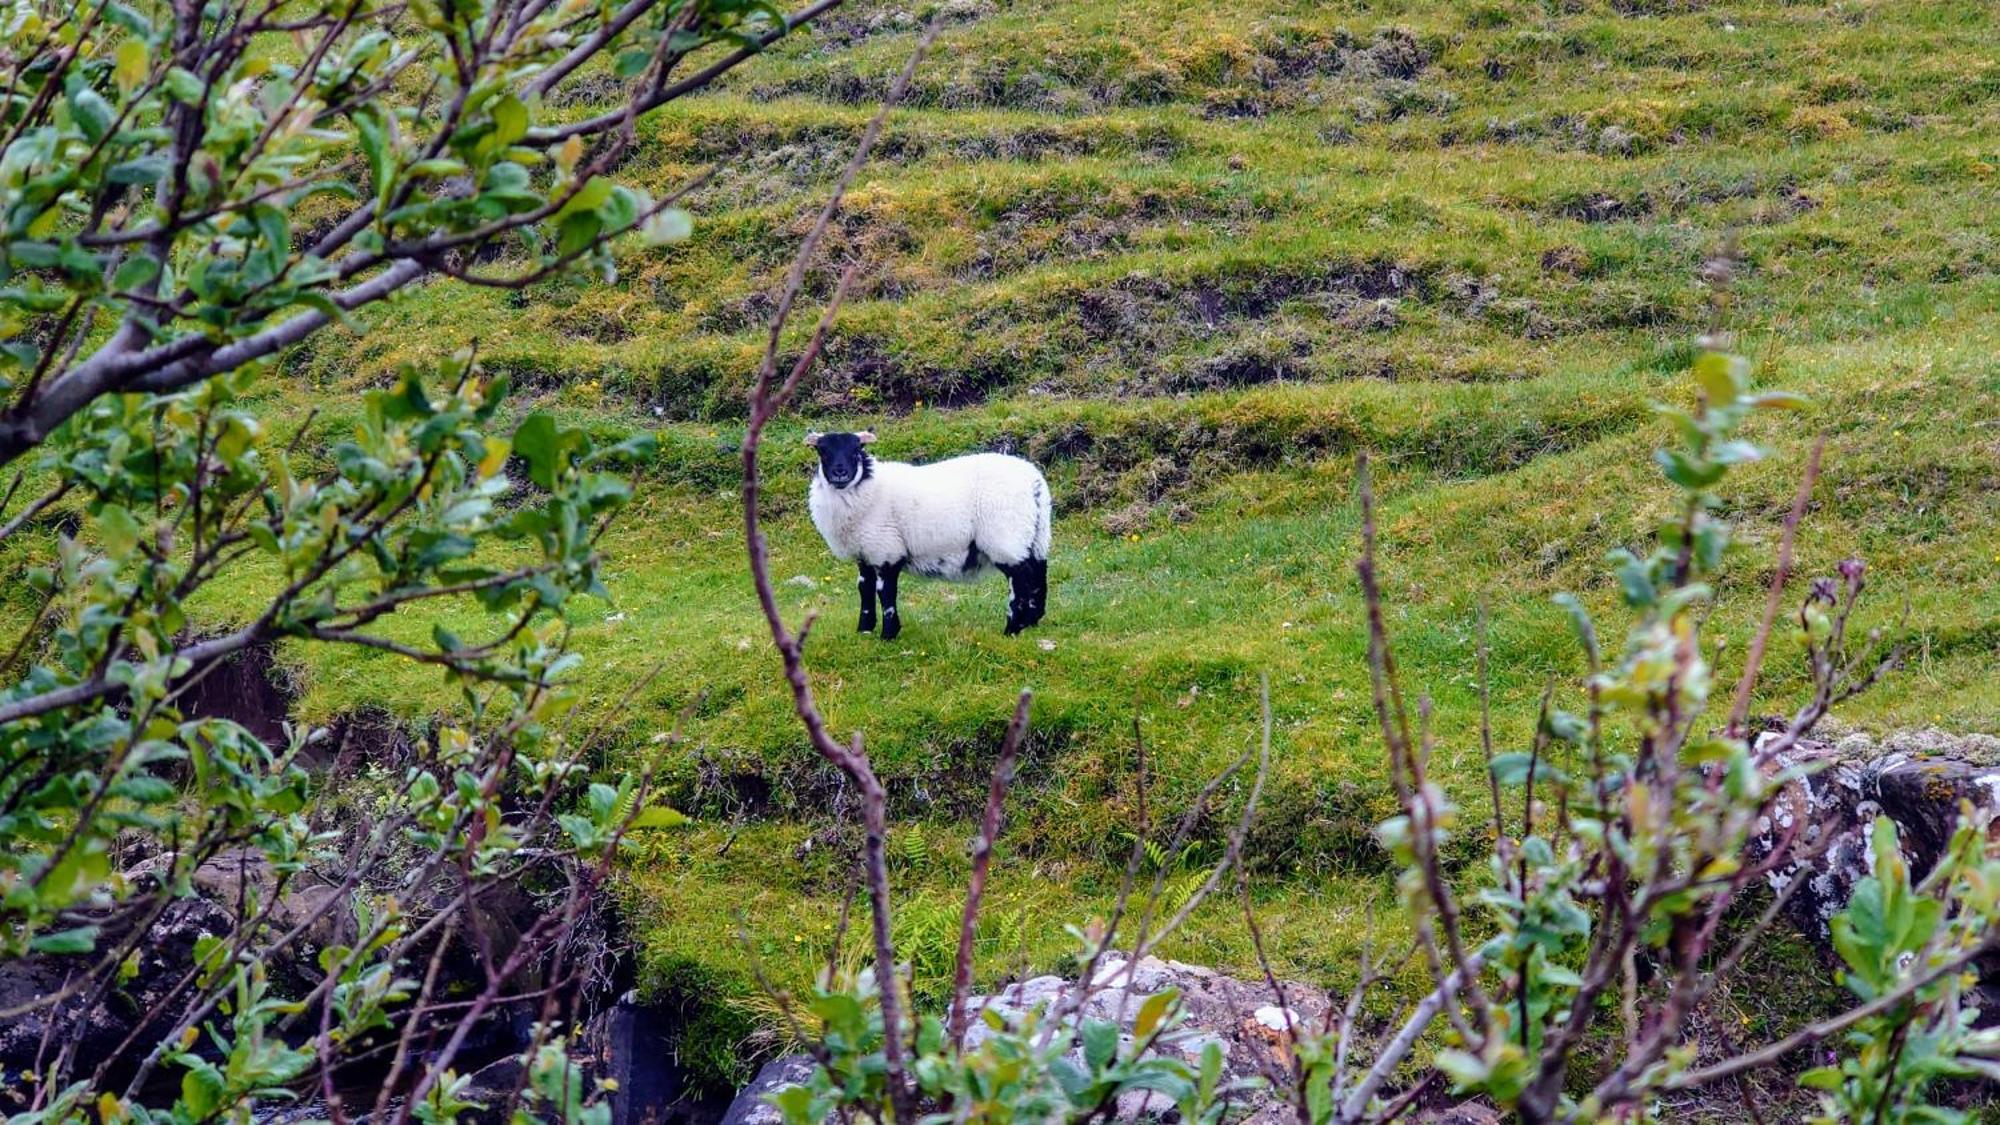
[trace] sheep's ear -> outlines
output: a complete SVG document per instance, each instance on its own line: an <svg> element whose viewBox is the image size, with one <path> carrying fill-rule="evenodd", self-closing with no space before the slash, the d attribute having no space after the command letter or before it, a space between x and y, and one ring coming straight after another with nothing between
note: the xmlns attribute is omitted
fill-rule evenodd
<svg viewBox="0 0 2000 1125"><path fill-rule="evenodd" d="M867 430L863 430L854 435L862 445L868 444L876 441L876 435L871 431Z"/></svg>
<svg viewBox="0 0 2000 1125"><path fill-rule="evenodd" d="M807 433L804 438L804 444L816 447L823 436L821 432L815 430Z"/></svg>

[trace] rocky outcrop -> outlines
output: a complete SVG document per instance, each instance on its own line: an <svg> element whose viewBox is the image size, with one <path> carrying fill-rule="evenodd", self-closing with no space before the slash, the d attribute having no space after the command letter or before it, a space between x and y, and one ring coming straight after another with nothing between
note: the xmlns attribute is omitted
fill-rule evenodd
<svg viewBox="0 0 2000 1125"><path fill-rule="evenodd" d="M1152 1047L1162 1055L1194 1063L1210 1043L1220 1044L1225 1056L1223 1085L1250 1079L1281 1077L1288 1071L1292 1037L1287 1027L1322 1027L1331 1001L1323 991L1295 982L1284 982L1286 1008L1280 1008L1265 981L1243 981L1203 967L1148 956L1135 962L1111 957L1098 969L1095 987L1081 1010L1082 1018L1112 1020L1123 1028L1123 1042L1130 1044L1135 1020L1146 998L1169 989L1178 989L1184 1018L1175 1032ZM740 1093L723 1118L724 1125L775 1125L781 1118L764 1100L767 1095L805 1080L812 1072L812 1060L802 1054L775 1059ZM1070 1006L1078 982L1066 977L1043 976L1015 984L993 995L972 998L973 1009L995 1012L1011 1023L1038 1009L1060 1011ZM1264 1125L1293 1120L1293 1112L1266 1089L1243 1095L1243 1119ZM1115 1119L1133 1121L1159 1116L1175 1108L1159 1095L1137 1092L1121 1097ZM968 1048L975 1048L994 1033L983 1021L974 1021L968 1033Z"/></svg>
<svg viewBox="0 0 2000 1125"><path fill-rule="evenodd" d="M704 1098L685 1067L680 1064L677 1048L685 1028L685 1014L673 1008L643 1004L631 992L589 1021L580 1037L581 1054L590 1073L599 1080L608 1080L613 1089L609 1099L612 1125L688 1125L715 1120L722 1106Z"/></svg>
<svg viewBox="0 0 2000 1125"><path fill-rule="evenodd" d="M1826 741L1803 741L1785 755L1784 765L1813 764L1819 768L1776 805L1768 840L1796 829L1802 822L1833 836L1826 851L1771 875L1773 890L1782 890L1795 880L1805 880L1787 906L1798 927L1816 940L1826 941L1828 920L1847 905L1855 884L1869 873L1869 829L1877 816L1887 816L1894 824L1914 878L1921 879L1932 868L1956 827L1962 806L1990 815L2000 811L2000 738L1925 730L1888 737L1880 742L1860 733Z"/></svg>
<svg viewBox="0 0 2000 1125"><path fill-rule="evenodd" d="M766 1100L768 1096L788 1087L802 1085L811 1077L815 1064L811 1056L803 1054L780 1056L765 1064L749 1084L744 1087L731 1102L721 1119L720 1125L780 1125L783 1119L782 1114Z"/></svg>
<svg viewBox="0 0 2000 1125"><path fill-rule="evenodd" d="M115 1073L128 1074L152 1044L141 1040L136 1050L124 1042L145 1015L163 1009L193 962L196 943L207 935L229 932L232 915L218 904L199 897L173 901L154 921L136 956L136 972L100 1003L91 991L71 992L79 957L36 954L0 963L0 1009L19 1013L0 1022L0 1070L12 1074L34 1071L51 1061L54 1052L67 1045L85 1073L102 1061L113 1060ZM107 916L102 941L114 941L133 924Z"/></svg>
<svg viewBox="0 0 2000 1125"><path fill-rule="evenodd" d="M1281 1079L1288 1072L1293 1029L1323 1027L1330 1001L1325 992L1297 982L1284 983L1286 1008L1279 1007L1267 982L1238 980L1207 968L1148 956L1134 962L1108 958L1098 971L1095 986L1082 1010L1082 1018L1111 1020L1122 1027L1121 1043L1130 1044L1134 1021L1146 997L1172 989L1178 990L1184 1018L1175 1032L1154 1046L1158 1053L1195 1064L1210 1043L1219 1043L1225 1056L1223 1084L1250 1079ZM1011 1023L1044 1006L1053 1011L1069 1006L1077 981L1046 975L1016 984L993 996L974 998L972 1006L996 1012ZM1134 1093L1121 1098L1116 1117L1125 1121L1161 1114L1174 1107L1158 1094ZM1250 1120L1257 1122L1291 1120L1291 1112L1266 1091L1249 1095ZM993 1032L982 1022L975 1022L968 1034L968 1047L975 1047Z"/></svg>

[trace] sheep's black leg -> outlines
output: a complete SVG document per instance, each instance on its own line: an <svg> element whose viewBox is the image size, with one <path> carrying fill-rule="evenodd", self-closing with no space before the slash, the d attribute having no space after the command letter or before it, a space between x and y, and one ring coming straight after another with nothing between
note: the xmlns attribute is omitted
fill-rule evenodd
<svg viewBox="0 0 2000 1125"><path fill-rule="evenodd" d="M896 601L897 597L897 582L902 564L898 562L883 565L877 568L879 581L877 587L882 609L882 625L880 636L884 641L893 640L899 635L901 627Z"/></svg>
<svg viewBox="0 0 2000 1125"><path fill-rule="evenodd" d="M878 576L878 568L864 562L858 564L859 574L858 587L860 601L859 632L871 632L876 627L876 603Z"/></svg>
<svg viewBox="0 0 2000 1125"><path fill-rule="evenodd" d="M1039 624L1046 612L1047 588L1047 560L1043 558L1031 558L1028 562L1032 569L1031 576L1030 610L1027 625Z"/></svg>
<svg viewBox="0 0 2000 1125"><path fill-rule="evenodd" d="M998 567L1010 582L1007 623L1004 630L1007 635L1017 634L1034 622L1033 582L1034 559L1027 559L1018 563L1003 565Z"/></svg>

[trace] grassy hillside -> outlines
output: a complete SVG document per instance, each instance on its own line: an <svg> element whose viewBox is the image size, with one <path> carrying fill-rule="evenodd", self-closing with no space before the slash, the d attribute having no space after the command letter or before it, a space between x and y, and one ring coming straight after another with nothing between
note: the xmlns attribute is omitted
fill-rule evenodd
<svg viewBox="0 0 2000 1125"><path fill-rule="evenodd" d="M1518 738L1545 682L1576 669L1551 593L1575 588L1609 611L1602 553L1646 538L1667 499L1646 456L1661 434L1649 404L1676 396L1704 306L1698 265L1734 229L1745 257L1732 317L1768 381L1811 395L1813 412L1759 423L1775 457L1743 474L1735 576L1716 612L1725 670L1747 636L1803 451L1816 432L1831 440L1802 555L1816 569L1858 552L1872 563L1875 623L1909 637L1912 667L1846 714L1856 724L2000 729L2000 61L2000 15L1987 3L1902 0L1822 5L1686 0L1183 4L1154 0L947 0L945 36L862 179L812 286L822 296L845 260L863 262L865 283L780 440L770 512L775 575L790 613L823 612L809 650L816 686L837 730L864 729L902 817L897 866L920 973L940 971L968 822L1013 692L1036 689L1036 732L998 871L989 968L1051 964L1070 943L1060 926L1104 907L1136 816L1131 722L1144 721L1158 803L1173 810L1254 738L1257 678L1270 675L1281 759L1252 850L1274 953L1288 971L1347 980L1371 904L1394 927L1390 882L1368 832L1391 801L1369 714L1354 561L1351 455L1379 452L1393 621L1411 677L1434 696L1452 783L1478 785L1476 620L1488 612L1500 733ZM822 956L844 887L842 794L796 732L742 571L732 449L770 295L830 180L916 36L922 12L867 2L786 43L727 88L646 123L629 174L661 190L712 164L693 239L667 252L629 252L616 285L551 284L520 294L436 287L398 302L364 335L319 338L287 361L335 434L347 392L470 341L542 404L606 429L661 428L665 450L633 515L608 540L617 605L583 610L577 633L594 708L660 670L606 740L612 758L652 763L700 827L652 842L626 887L644 936L650 984L747 986L735 915L774 975L795 980ZM1026 637L1002 638L1003 588L906 584L899 642L852 635L852 576L829 558L804 515L804 428L872 425L885 457L922 458L986 447L1020 450L1049 468L1058 509L1049 621ZM450 697L432 679L381 659L299 667L310 718L393 699ZM1174 954L1246 968L1241 924L1224 908L1198 917ZM1782 643L1772 659L1771 707L1796 678ZM692 714L684 747L659 739L682 709ZM714 1026L717 1058L746 1022Z"/></svg>

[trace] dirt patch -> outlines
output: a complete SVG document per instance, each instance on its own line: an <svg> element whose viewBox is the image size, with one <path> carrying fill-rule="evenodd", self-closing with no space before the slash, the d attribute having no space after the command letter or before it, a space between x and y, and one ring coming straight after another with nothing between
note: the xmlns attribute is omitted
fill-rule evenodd
<svg viewBox="0 0 2000 1125"><path fill-rule="evenodd" d="M1082 48L1056 51L1027 64L983 54L965 58L956 69L919 76L906 96L907 105L945 109L1002 108L1068 115L1174 103L1198 103L1210 117L1252 117L1324 103L1334 85L1382 81L1408 82L1431 69L1438 47L1401 28L1381 29L1364 42L1345 31L1291 26L1269 32L1253 43L1238 39L1192 47L1161 58ZM858 74L851 63L831 63L823 68L750 87L752 96L762 98L805 96L853 105L879 101L889 82L887 74Z"/></svg>
<svg viewBox="0 0 2000 1125"><path fill-rule="evenodd" d="M830 299L842 273L852 264L860 267L845 296L849 302L904 299L918 288L896 265L913 259L921 248L921 239L908 224L864 205L849 205L828 226L803 280L802 299L816 304ZM744 246L741 261L758 263L759 289L705 306L695 322L699 332L723 336L765 328L774 309L772 294L783 286L798 248L819 217L816 205L801 209L777 230L762 226L740 232L731 240Z"/></svg>
<svg viewBox="0 0 2000 1125"><path fill-rule="evenodd" d="M1790 177L1772 179L1753 173L1732 178L1706 181L1673 181L1642 188L1609 188L1570 192L1540 200L1516 202L1516 206L1547 216L1593 224L1632 221L1652 221L1738 200L1758 200L1770 206L1757 208L1751 217L1768 222L1784 221L1817 207L1817 202Z"/></svg>
<svg viewBox="0 0 2000 1125"><path fill-rule="evenodd" d="M1436 52L1404 29L1391 28L1378 31L1371 41L1363 42L1341 28L1316 34L1287 28L1272 35L1260 47L1260 55L1267 65L1266 80L1297 81L1309 78L1340 76L1364 78L1412 79L1431 65Z"/></svg>
<svg viewBox="0 0 2000 1125"><path fill-rule="evenodd" d="M1302 332L1282 330L1230 341L1214 354L1172 362L1161 378L1164 389L1178 393L1226 390L1306 377L1310 371L1308 363L1316 342Z"/></svg>
<svg viewBox="0 0 2000 1125"><path fill-rule="evenodd" d="M860 124L818 122L778 124L730 119L693 122L659 141L661 159L692 166L714 166L717 176L691 197L691 204L703 212L751 209L795 193L812 191L830 183L853 153L861 128ZM870 154L873 165L903 167L942 160L1028 163L1099 156L1149 163L1167 162L1190 147L1180 128L1167 123L1077 122L942 133L890 126Z"/></svg>
<svg viewBox="0 0 2000 1125"><path fill-rule="evenodd" d="M215 668L185 689L179 706L188 717L221 719L237 723L273 750L283 751L288 741L285 730L295 692L287 676L275 663L273 646L259 643L239 651L222 660Z"/></svg>
<svg viewBox="0 0 2000 1125"><path fill-rule="evenodd" d="M934 15L946 29L975 22L997 10L998 5L991 0L946 0L934 9L889 5L872 5L839 8L813 21L809 26L810 41L817 50L826 52L843 51L878 37L913 34L922 30Z"/></svg>
<svg viewBox="0 0 2000 1125"><path fill-rule="evenodd" d="M1423 297L1430 291L1430 272L1379 259L1204 278L1173 279L1137 274L1073 295L1075 312L1092 338L1113 338L1164 320L1212 331L1269 316L1289 301Z"/></svg>
<svg viewBox="0 0 2000 1125"><path fill-rule="evenodd" d="M975 235L975 252L956 273L963 279L989 279L1047 263L1099 260L1134 249L1136 233L1196 222L1212 232L1234 233L1272 217L1272 211L1244 198L1221 200L1192 191L1170 192L1155 190L1103 192L1093 183L1071 183L1023 194Z"/></svg>
<svg viewBox="0 0 2000 1125"><path fill-rule="evenodd" d="M551 316L551 326L565 337L598 344L616 344L632 338L636 332L620 310L605 307L600 304L573 304L558 306Z"/></svg>
<svg viewBox="0 0 2000 1125"><path fill-rule="evenodd" d="M1555 274L1564 274L1574 277L1583 277L1590 271L1591 263L1588 253L1577 246L1565 244L1546 250L1540 258L1540 265L1544 272Z"/></svg>
<svg viewBox="0 0 2000 1125"><path fill-rule="evenodd" d="M804 399L809 410L838 414L886 409L903 414L921 403L938 407L959 407L976 403L1015 381L1019 366L1003 348L971 348L951 362L913 355L898 347L893 338L872 332L837 333L828 340L820 366Z"/></svg>
<svg viewBox="0 0 2000 1125"><path fill-rule="evenodd" d="M720 821L785 818L859 826L859 806L846 775L815 757L788 756L781 762L760 762L744 752L717 749L698 756L683 776L662 782L665 802L696 816ZM1004 734L1005 714L944 731L908 760L874 763L887 795L891 822L937 819L960 820L976 816L984 806L993 750ZM1027 797L1061 783L1055 766L1073 753L1077 733L1069 726L1053 721L1034 724L1024 744L1012 793ZM848 872L836 866L836 874L844 879Z"/></svg>

